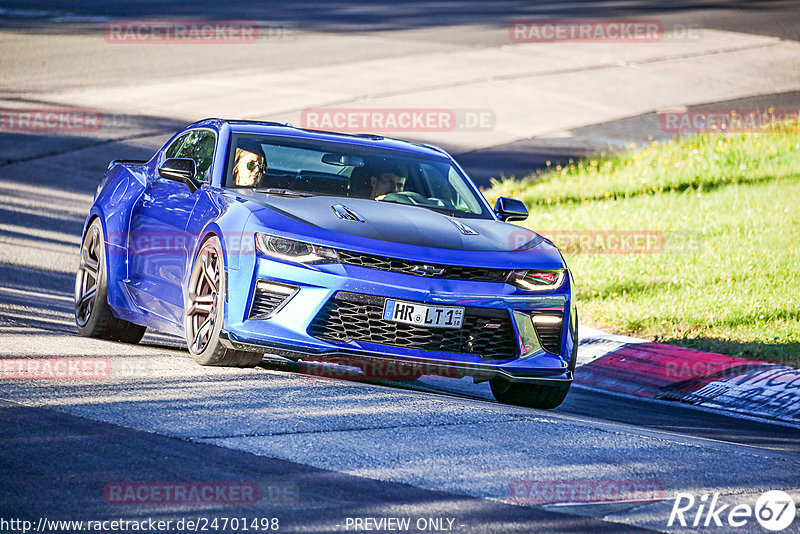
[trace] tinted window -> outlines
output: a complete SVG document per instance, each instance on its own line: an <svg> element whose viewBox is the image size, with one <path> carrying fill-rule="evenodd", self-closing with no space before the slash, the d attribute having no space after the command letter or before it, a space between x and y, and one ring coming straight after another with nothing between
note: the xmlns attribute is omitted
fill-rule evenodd
<svg viewBox="0 0 800 534"><path fill-rule="evenodd" d="M207 130L196 130L191 132L180 149L175 157L193 159L197 167L197 178L202 181L208 181L210 177L210 172L213 159L216 140L215 134Z"/></svg>
<svg viewBox="0 0 800 534"><path fill-rule="evenodd" d="M226 187L249 187L257 189L284 189L313 194L368 199L423 207L455 216L490 218L490 213L462 173L444 156L436 156L372 146L316 140L242 134L233 134L229 149ZM249 160L256 163L249 169L243 165L252 165Z"/></svg>
<svg viewBox="0 0 800 534"><path fill-rule="evenodd" d="M186 133L177 138L168 148L165 153L165 158L175 158L177 153L189 135L189 133Z"/></svg>

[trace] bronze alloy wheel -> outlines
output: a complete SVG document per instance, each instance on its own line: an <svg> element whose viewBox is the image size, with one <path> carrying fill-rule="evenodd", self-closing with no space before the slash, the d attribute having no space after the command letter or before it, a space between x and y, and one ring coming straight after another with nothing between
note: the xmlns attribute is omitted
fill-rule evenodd
<svg viewBox="0 0 800 534"><path fill-rule="evenodd" d="M85 327L93 311L97 294L100 263L100 254L102 254L102 248L99 244L100 236L100 231L97 225L92 225L87 232L80 253L80 263L76 274L75 289L75 313L76 321L79 327Z"/></svg>
<svg viewBox="0 0 800 534"><path fill-rule="evenodd" d="M190 354L196 362L203 365L243 367L254 366L261 362L263 354L251 352L234 350L226 347L219 341L225 315L225 285L226 281L222 248L219 239L215 236L211 236L203 244L197 254L188 285L185 309L185 335Z"/></svg>
<svg viewBox="0 0 800 534"><path fill-rule="evenodd" d="M186 314L187 340L191 352L195 354L201 354L206 348L212 336L217 316L217 302L221 289L221 263L219 254L215 247L217 242L214 237L206 242L198 255L193 275L190 282Z"/></svg>

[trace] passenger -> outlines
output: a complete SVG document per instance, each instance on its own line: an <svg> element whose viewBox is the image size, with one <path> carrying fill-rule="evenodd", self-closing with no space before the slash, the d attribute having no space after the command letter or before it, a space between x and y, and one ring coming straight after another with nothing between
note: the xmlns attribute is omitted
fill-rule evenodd
<svg viewBox="0 0 800 534"><path fill-rule="evenodd" d="M406 179L402 170L396 168L388 169L383 168L377 170L371 174L370 179L372 190L371 197L376 200L382 200L388 194L400 192L404 190Z"/></svg>
<svg viewBox="0 0 800 534"><path fill-rule="evenodd" d="M266 158L260 143L250 140L244 140L236 147L233 173L236 186L255 187L267 170Z"/></svg>

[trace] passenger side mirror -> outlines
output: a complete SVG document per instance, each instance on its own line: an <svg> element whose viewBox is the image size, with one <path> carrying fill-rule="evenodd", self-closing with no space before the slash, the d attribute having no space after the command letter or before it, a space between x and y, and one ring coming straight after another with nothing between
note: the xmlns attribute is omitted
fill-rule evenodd
<svg viewBox="0 0 800 534"><path fill-rule="evenodd" d="M521 221L527 219L529 215L529 212L525 204L519 200L506 197L499 197L496 202L494 210L501 220L506 222L513 221Z"/></svg>
<svg viewBox="0 0 800 534"><path fill-rule="evenodd" d="M184 183L189 189L193 193L199 188L201 184L196 178L197 170L195 160L186 158L171 158L164 161L158 170L159 175L164 178Z"/></svg>

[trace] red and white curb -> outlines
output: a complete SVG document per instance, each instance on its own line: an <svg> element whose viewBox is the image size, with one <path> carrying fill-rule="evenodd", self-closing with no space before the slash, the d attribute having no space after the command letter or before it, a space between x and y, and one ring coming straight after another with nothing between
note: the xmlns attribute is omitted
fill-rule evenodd
<svg viewBox="0 0 800 534"><path fill-rule="evenodd" d="M751 416L777 420L800 425L800 369L791 367L709 353L611 334L581 326L575 383L618 393L674 401Z"/></svg>

